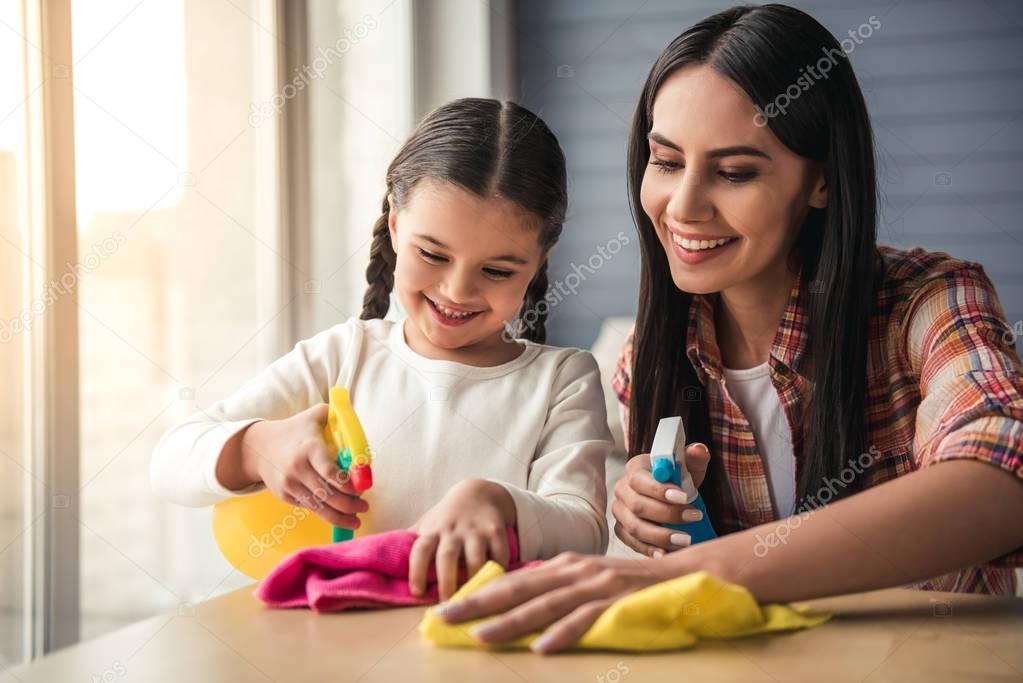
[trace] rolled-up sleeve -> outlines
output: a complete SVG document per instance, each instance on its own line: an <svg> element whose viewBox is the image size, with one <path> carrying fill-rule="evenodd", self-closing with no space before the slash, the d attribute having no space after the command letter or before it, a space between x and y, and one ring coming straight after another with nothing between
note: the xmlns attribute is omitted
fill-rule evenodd
<svg viewBox="0 0 1023 683"><path fill-rule="evenodd" d="M1023 479L1023 367L1015 347L1016 338L1006 319L993 285L979 264L972 267L943 273L925 283L914 295L906 325L907 350L914 370L918 373L921 399L916 415L914 446L914 459L918 468L953 459L969 459L983 461ZM1022 548L1000 559L999 564L1023 565Z"/></svg>

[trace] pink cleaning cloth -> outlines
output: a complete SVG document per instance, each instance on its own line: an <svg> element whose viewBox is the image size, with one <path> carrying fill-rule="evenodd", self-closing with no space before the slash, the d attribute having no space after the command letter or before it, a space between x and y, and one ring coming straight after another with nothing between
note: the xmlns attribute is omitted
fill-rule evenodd
<svg viewBox="0 0 1023 683"><path fill-rule="evenodd" d="M257 586L253 595L271 608L308 607L318 612L333 612L356 608L378 608L435 604L439 599L435 568L431 567L424 596L414 596L409 592L408 582L410 554L418 534L407 530L395 530L338 543L310 547L296 552L284 559ZM507 531L511 570L540 563L536 562L520 563L517 535L510 526ZM459 586L466 580L464 562L459 567Z"/></svg>

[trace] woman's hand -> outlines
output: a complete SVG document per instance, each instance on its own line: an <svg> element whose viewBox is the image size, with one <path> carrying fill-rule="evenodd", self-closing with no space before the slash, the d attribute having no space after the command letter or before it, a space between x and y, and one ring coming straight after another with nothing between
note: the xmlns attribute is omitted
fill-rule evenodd
<svg viewBox="0 0 1023 683"><path fill-rule="evenodd" d="M668 558L655 560L615 558L566 552L541 565L518 570L495 580L465 599L436 608L437 614L450 623L459 623L498 614L503 616L474 628L469 633L482 642L489 644L505 642L533 632L544 630L543 635L530 646L534 651L545 654L569 647L578 640L610 605L623 596L679 575Z"/></svg>
<svg viewBox="0 0 1023 683"><path fill-rule="evenodd" d="M514 502L507 490L499 484L484 480L464 480L453 488L410 529L420 534L411 551L409 573L409 588L411 593L418 596L424 594L430 566L435 561L440 600L448 600L458 588L457 568L460 558L464 557L469 578L477 572L489 558L508 568L509 554L506 527L517 523Z"/></svg>
<svg viewBox="0 0 1023 683"><path fill-rule="evenodd" d="M284 420L266 420L253 423L226 444L217 465L217 477L226 487L236 490L260 481L279 499L287 503L309 509L333 526L355 529L361 524L355 514L368 511L368 503L360 498L337 463L337 452L324 440L323 431L327 419L328 407L324 402Z"/></svg>
<svg viewBox="0 0 1023 683"><path fill-rule="evenodd" d="M615 500L612 507L612 512L616 520L614 531L625 544L640 553L653 557L657 557L668 551L689 545L691 539L687 533L662 527L662 523L683 524L697 521L703 516L699 510L687 504L685 493L675 484L657 482L651 475L650 454L640 454L626 462L625 472L614 487ZM686 465L697 488L704 480L711 454L704 444L693 443L686 448Z"/></svg>

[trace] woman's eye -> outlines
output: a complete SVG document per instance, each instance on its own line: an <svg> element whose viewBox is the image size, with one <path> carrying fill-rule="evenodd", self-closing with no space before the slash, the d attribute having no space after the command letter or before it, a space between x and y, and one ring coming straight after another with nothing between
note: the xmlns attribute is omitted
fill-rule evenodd
<svg viewBox="0 0 1023 683"><path fill-rule="evenodd" d="M681 163L671 161L655 157L652 157L650 163L658 168L658 172L663 173L671 173L684 167Z"/></svg>
<svg viewBox="0 0 1023 683"><path fill-rule="evenodd" d="M436 254L427 251L421 248L417 248L419 255L428 261L434 263L440 263L446 261L446 258Z"/></svg>
<svg viewBox="0 0 1023 683"><path fill-rule="evenodd" d="M484 272L489 276L496 279L505 279L512 276L514 273L513 271L503 270L491 268L483 268Z"/></svg>
<svg viewBox="0 0 1023 683"><path fill-rule="evenodd" d="M752 171L739 171L735 172L721 171L719 173L726 181L734 183L741 183L749 181L756 177L756 172Z"/></svg>

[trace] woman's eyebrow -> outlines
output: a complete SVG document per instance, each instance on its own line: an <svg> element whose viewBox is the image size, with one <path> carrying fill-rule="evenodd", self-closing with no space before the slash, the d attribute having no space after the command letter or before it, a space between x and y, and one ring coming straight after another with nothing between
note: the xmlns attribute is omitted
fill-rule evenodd
<svg viewBox="0 0 1023 683"><path fill-rule="evenodd" d="M512 254L507 254L488 258L487 261L504 261L519 265L528 265L529 261L519 256ZM441 241L429 235L415 233L414 237L430 242L443 249L450 249L447 245Z"/></svg>
<svg viewBox="0 0 1023 683"><path fill-rule="evenodd" d="M748 145L736 145L712 150L706 154L708 158L720 158L728 156L755 156L764 158L770 160L771 158L767 153L756 147ZM682 152L681 147L657 132L652 132L648 134L648 139L677 151Z"/></svg>

